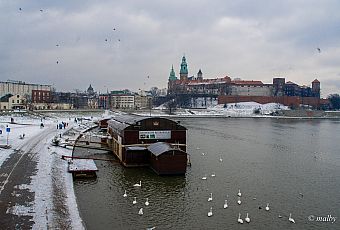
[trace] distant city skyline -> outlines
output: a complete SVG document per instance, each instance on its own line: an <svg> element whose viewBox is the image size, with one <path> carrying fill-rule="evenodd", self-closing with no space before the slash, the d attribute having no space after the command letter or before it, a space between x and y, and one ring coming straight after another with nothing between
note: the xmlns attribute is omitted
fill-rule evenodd
<svg viewBox="0 0 340 230"><path fill-rule="evenodd" d="M340 14L340 2L328 0L294 1L224 1L220 0L210 1L173 1L165 3L157 1L102 1L98 2L77 0L64 2L28 1L0 1L0 77L1 81L17 80L29 83L49 84L61 91L86 90L91 83L96 92L104 92L115 89L148 90L152 87L166 88L172 65L178 78L181 60L184 53L187 59L189 76L196 76L198 71L202 70L204 79L227 76L247 80L259 80L270 84L273 77L283 77L300 85L309 85L316 77L321 83L321 96L326 97L331 93L340 93L340 70L339 66L340 54Z"/></svg>

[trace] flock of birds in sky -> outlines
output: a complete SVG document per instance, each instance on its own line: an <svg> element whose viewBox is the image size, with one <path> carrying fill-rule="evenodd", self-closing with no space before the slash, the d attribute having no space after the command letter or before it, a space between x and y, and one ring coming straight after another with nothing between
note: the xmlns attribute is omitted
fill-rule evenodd
<svg viewBox="0 0 340 230"><path fill-rule="evenodd" d="M319 53L321 53L321 50L318 46L316 49L318 52ZM110 40L107 38L105 38L104 41L107 42ZM121 39L119 38L116 40L119 42L121 42ZM19 11L23 11L23 7L22 9L20 6ZM56 62L56 64L59 64L60 63L58 59ZM44 12L44 10L42 9L38 10L41 12ZM113 31L116 31L116 28L113 28ZM56 44L56 47L59 47L59 44Z"/></svg>
<svg viewBox="0 0 340 230"><path fill-rule="evenodd" d="M109 42L109 39L107 38L104 39L105 42ZM58 60L57 59L56 64L59 64L61 62ZM119 42L121 42L121 39L119 38L116 40ZM23 7L22 9L20 6L19 11L23 11ZM42 9L39 10L41 13L45 11ZM56 47L59 47L61 45L57 44L56 43ZM113 31L117 31L117 29L115 28L113 28Z"/></svg>

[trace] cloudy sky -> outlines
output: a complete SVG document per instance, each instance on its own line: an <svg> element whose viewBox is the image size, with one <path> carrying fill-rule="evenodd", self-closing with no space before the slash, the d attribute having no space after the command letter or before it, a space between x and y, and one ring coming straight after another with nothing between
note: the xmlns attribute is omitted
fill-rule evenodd
<svg viewBox="0 0 340 230"><path fill-rule="evenodd" d="M102 91L128 88L133 90L148 89L153 86L165 89L172 64L178 76L181 58L185 54L188 63L189 75L195 75L201 67L204 78L222 77L227 75L233 78L237 77L247 80L261 80L265 83L271 83L273 77L285 77L287 81L292 81L302 85L309 85L316 77L321 83L322 96L326 97L330 93L340 93L340 0L256 0L187 0L183 1L141 0L92 1L88 0L52 1L0 0L0 80L19 80L31 83L52 84L57 90L70 91L76 89L85 90L91 83L96 91Z"/></svg>

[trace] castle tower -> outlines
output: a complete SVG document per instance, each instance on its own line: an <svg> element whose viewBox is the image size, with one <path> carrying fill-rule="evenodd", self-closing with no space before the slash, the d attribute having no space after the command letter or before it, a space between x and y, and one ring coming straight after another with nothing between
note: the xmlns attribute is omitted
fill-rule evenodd
<svg viewBox="0 0 340 230"><path fill-rule="evenodd" d="M314 97L320 98L320 83L316 78L312 83L312 93Z"/></svg>
<svg viewBox="0 0 340 230"><path fill-rule="evenodd" d="M174 71L173 66L173 64L169 75L168 82L168 94L172 94L174 90L177 78Z"/></svg>
<svg viewBox="0 0 340 230"><path fill-rule="evenodd" d="M273 78L273 87L274 91L273 92L274 96L284 96L284 92L285 78Z"/></svg>
<svg viewBox="0 0 340 230"><path fill-rule="evenodd" d="M182 59L181 67L180 72L180 80L183 81L187 81L188 79L188 72L186 60L185 56L183 56Z"/></svg>
<svg viewBox="0 0 340 230"><path fill-rule="evenodd" d="M172 66L169 77L169 81L173 81L177 80L177 78L174 71L173 66L172 64Z"/></svg>
<svg viewBox="0 0 340 230"><path fill-rule="evenodd" d="M197 79L198 81L202 81L203 79L203 75L201 70L200 68L197 74Z"/></svg>

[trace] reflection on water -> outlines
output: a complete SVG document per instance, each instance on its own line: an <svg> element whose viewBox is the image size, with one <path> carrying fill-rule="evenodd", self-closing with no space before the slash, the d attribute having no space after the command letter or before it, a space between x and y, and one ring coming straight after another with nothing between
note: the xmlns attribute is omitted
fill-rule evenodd
<svg viewBox="0 0 340 230"><path fill-rule="evenodd" d="M88 229L144 229L155 226L159 229L302 229L336 229L340 223L339 219L334 224L308 221L308 215L333 216L340 217L339 209L340 193L340 156L339 152L340 146L338 139L340 132L340 122L324 120L243 119L181 119L181 123L188 128L188 151L191 157L192 166L188 168L186 176L166 177L158 176L148 168L125 168L116 162L97 161L98 175L97 180L75 180L75 190L80 211ZM252 223L241 225L237 223L238 213L244 219L248 211ZM106 155L94 150L77 150L77 154L89 154ZM237 205L237 194L239 188L242 193L242 205ZM288 222L289 212L295 220L296 224ZM228 199L229 208L223 209L224 199ZM213 209L213 217L206 216L211 206ZM214 199L208 203L208 197L212 191ZM142 188L132 187L141 180ZM263 210L268 202L270 206L270 212ZM145 198L149 198L150 206L145 206ZM142 206L144 215L138 215L138 211ZM132 205L133 197L137 198L137 205ZM123 198L124 190L127 190L128 198ZM207 180L200 179L206 174ZM210 177L213 172L217 177ZM223 161L218 161L221 156Z"/></svg>

